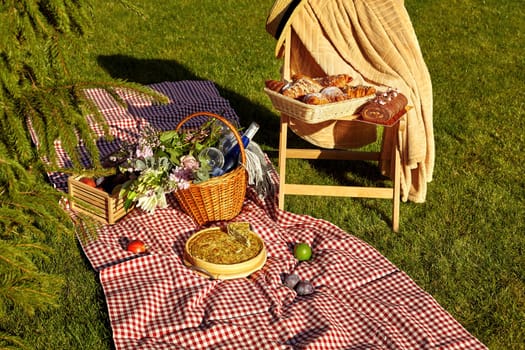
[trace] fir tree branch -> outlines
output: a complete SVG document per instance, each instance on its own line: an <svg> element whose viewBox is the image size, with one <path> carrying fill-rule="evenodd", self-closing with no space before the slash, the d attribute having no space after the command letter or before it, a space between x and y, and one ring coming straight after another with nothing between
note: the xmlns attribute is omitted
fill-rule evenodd
<svg viewBox="0 0 525 350"><path fill-rule="evenodd" d="M5 332L0 332L0 350L23 350L30 349L28 345L19 337L11 335Z"/></svg>

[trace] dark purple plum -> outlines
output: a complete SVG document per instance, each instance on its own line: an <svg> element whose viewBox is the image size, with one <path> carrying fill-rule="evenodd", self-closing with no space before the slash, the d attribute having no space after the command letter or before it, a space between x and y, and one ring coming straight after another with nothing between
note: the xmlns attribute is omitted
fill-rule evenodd
<svg viewBox="0 0 525 350"><path fill-rule="evenodd" d="M314 286L308 281L301 281L296 284L295 289L298 295L303 296L312 294L315 290Z"/></svg>
<svg viewBox="0 0 525 350"><path fill-rule="evenodd" d="M284 286L285 284L288 288L293 289L300 281L300 277L296 274L292 273L287 275L284 280Z"/></svg>

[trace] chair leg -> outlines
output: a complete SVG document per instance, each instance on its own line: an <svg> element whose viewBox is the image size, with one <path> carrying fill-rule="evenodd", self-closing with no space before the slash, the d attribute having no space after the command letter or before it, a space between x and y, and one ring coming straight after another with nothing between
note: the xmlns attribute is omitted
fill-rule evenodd
<svg viewBox="0 0 525 350"><path fill-rule="evenodd" d="M401 173L400 175L401 167L400 154L397 145L394 149L395 156L394 172L393 204L392 217L392 228L394 232L399 232L399 221L400 199L400 181Z"/></svg>
<svg viewBox="0 0 525 350"><path fill-rule="evenodd" d="M279 188L278 205L279 209L284 210L285 185L286 173L287 144L287 140L288 122L289 118L285 115L281 115L280 122L280 128L279 151L279 158L278 162L279 170Z"/></svg>
<svg viewBox="0 0 525 350"><path fill-rule="evenodd" d="M279 186L278 205L279 209L284 210L285 194L287 189L289 194L309 195L312 194L312 188L308 185L286 184L286 161L289 154L291 158L310 159L343 159L338 157L334 158L319 156L311 157L311 151L305 154L305 150L294 149L289 153L287 147L287 139L289 116L285 115L281 115L280 122L279 153L278 165L279 169ZM401 157L397 142L392 146L394 154L394 167L393 186L392 191L382 192L388 189L381 189L372 187L364 189L349 186L353 192L343 191L337 188L336 192L325 191L324 195L333 196L375 198L392 198L392 228L393 232L399 232L401 172ZM360 190L369 190L368 195L363 195ZM345 158L346 159L371 159L358 157ZM307 189L302 188L298 190L298 186L308 186ZM323 195L319 193L317 188L315 195Z"/></svg>

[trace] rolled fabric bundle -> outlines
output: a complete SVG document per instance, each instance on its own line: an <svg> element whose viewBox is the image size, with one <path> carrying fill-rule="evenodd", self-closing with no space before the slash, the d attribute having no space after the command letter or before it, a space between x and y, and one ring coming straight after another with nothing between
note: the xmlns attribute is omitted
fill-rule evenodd
<svg viewBox="0 0 525 350"><path fill-rule="evenodd" d="M372 122L385 123L402 111L407 105L408 101L405 95L394 90L392 90L378 95L372 100L364 105L361 112L362 119Z"/></svg>

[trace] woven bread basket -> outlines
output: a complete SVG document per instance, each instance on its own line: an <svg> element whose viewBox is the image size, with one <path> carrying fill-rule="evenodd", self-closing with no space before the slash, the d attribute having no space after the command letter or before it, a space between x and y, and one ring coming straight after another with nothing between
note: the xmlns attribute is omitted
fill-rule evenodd
<svg viewBox="0 0 525 350"><path fill-rule="evenodd" d="M176 131L179 131L183 124L192 119L201 116L205 116L212 117L220 121L232 131L240 147L241 163L238 167L231 171L222 175L197 184L191 183L188 189L178 190L174 192L174 196L185 213L189 215L200 225L213 221L230 220L239 214L242 209L248 181L248 175L245 167L246 161L246 156L240 135L235 127L226 119L216 114L207 112L197 112L186 117L176 126Z"/></svg>
<svg viewBox="0 0 525 350"><path fill-rule="evenodd" d="M321 105L311 105L298 101L266 88L264 90L269 97L275 109L290 118L289 127L295 134L314 145L322 148L331 149L345 149L358 148L374 142L377 136L376 128L369 125L364 125L356 120L359 116L359 110L372 96L367 96L329 104Z"/></svg>
<svg viewBox="0 0 525 350"><path fill-rule="evenodd" d="M324 122L330 120L344 120L348 121L356 119L360 116L358 113L361 106L362 106L372 98L372 96L368 96L320 105L313 105L305 103L266 88L264 90L269 97L275 109L284 114L292 116L300 120L305 123L312 123L312 124Z"/></svg>

